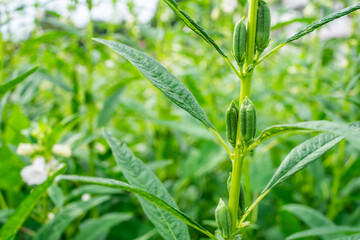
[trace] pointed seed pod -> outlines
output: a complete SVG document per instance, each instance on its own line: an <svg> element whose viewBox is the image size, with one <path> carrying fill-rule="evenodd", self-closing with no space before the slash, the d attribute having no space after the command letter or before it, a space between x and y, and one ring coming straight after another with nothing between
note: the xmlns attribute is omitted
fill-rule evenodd
<svg viewBox="0 0 360 240"><path fill-rule="evenodd" d="M234 56L239 65L240 64L244 63L245 58L246 44L246 30L245 17L243 17L243 18L239 20L237 24L235 26L233 36L233 50Z"/></svg>
<svg viewBox="0 0 360 240"><path fill-rule="evenodd" d="M240 193L239 201L240 215L243 215L245 213L246 203L245 192L243 184L241 184Z"/></svg>
<svg viewBox="0 0 360 240"><path fill-rule="evenodd" d="M215 212L215 219L221 234L224 238L228 238L231 234L231 220L230 211L228 207L224 202L221 198Z"/></svg>
<svg viewBox="0 0 360 240"><path fill-rule="evenodd" d="M225 118L226 124L226 133L228 140L233 147L235 147L236 142L237 128L238 123L239 109L235 102L236 101L232 101L228 109L227 109Z"/></svg>
<svg viewBox="0 0 360 240"><path fill-rule="evenodd" d="M247 143L253 139L255 135L256 131L256 111L255 107L249 98L246 97L244 101L242 103L240 109L239 118L240 116L240 127L241 127L240 131L243 138L246 143Z"/></svg>
<svg viewBox="0 0 360 240"><path fill-rule="evenodd" d="M265 1L261 0L259 0L258 5L257 14L256 35L256 47L258 51L263 52L264 50L268 45L270 41L271 16L270 9L268 5Z"/></svg>

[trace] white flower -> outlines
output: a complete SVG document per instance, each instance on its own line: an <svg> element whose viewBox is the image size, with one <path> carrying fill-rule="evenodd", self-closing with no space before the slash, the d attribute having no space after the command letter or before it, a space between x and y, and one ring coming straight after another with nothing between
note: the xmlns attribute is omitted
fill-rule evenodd
<svg viewBox="0 0 360 240"><path fill-rule="evenodd" d="M90 200L91 196L90 194L86 193L81 196L81 200L85 202Z"/></svg>
<svg viewBox="0 0 360 240"><path fill-rule="evenodd" d="M55 216L55 214L51 212L49 212L48 215L48 220L52 220Z"/></svg>
<svg viewBox="0 0 360 240"><path fill-rule="evenodd" d="M37 145L29 143L20 143L17 148L16 152L17 154L22 156L31 155L35 153L37 149Z"/></svg>
<svg viewBox="0 0 360 240"><path fill-rule="evenodd" d="M70 157L72 153L71 149L69 145L59 144L54 144L52 148L52 152L57 155L64 157Z"/></svg>
<svg viewBox="0 0 360 240"><path fill-rule="evenodd" d="M237 6L237 0L222 0L221 4L221 8L222 8L224 12L229 13L234 11Z"/></svg>
<svg viewBox="0 0 360 240"><path fill-rule="evenodd" d="M46 180L48 176L45 163L45 159L42 157L39 157L35 158L32 164L23 168L20 173L23 180L29 185L37 185L42 183Z"/></svg>

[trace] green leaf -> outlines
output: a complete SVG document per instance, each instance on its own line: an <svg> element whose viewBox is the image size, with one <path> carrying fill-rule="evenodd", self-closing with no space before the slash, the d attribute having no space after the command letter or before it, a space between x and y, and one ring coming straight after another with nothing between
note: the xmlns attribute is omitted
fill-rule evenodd
<svg viewBox="0 0 360 240"><path fill-rule="evenodd" d="M131 150L127 147L125 143L120 143L106 131L103 132L104 136L111 148L115 159L122 172L131 185L143 189L160 198L172 207L178 210L179 208L165 187L152 171L139 159L134 156ZM140 203L146 214L155 226L164 239L190 239L187 227L184 223L167 212L160 209L151 203L143 199L139 198Z"/></svg>
<svg viewBox="0 0 360 240"><path fill-rule="evenodd" d="M64 200L64 196L62 191L60 187L56 185L54 185L47 189L47 191L48 195L51 200L55 205L56 207L61 208L63 207Z"/></svg>
<svg viewBox="0 0 360 240"><path fill-rule="evenodd" d="M217 240L211 233L186 214L174 208L164 201L156 196L140 188L132 186L124 182L112 179L93 177L88 177L73 175L62 175L57 178L57 180L63 180L76 181L83 182L91 184L95 184L119 189L134 193L152 203L158 207L162 209L184 222L195 229L203 233L212 239Z"/></svg>
<svg viewBox="0 0 360 240"><path fill-rule="evenodd" d="M325 227L313 228L311 229L295 233L286 238L286 240L298 239L308 237L320 236L336 234L343 233L356 233L360 232L360 228L351 227L345 226L329 226Z"/></svg>
<svg viewBox="0 0 360 240"><path fill-rule="evenodd" d="M313 21L317 19L312 17L306 18L307 17L302 17L300 18L295 18L287 21L281 22L278 23L272 26L271 27L271 31L272 31L282 28L291 24L294 23L302 22L310 24Z"/></svg>
<svg viewBox="0 0 360 240"><path fill-rule="evenodd" d="M72 199L80 196L86 193L91 194L109 195L112 194L118 194L122 192L120 190L102 186L92 185L85 185L78 187L73 190L72 191L66 198L66 201L68 201Z"/></svg>
<svg viewBox="0 0 360 240"><path fill-rule="evenodd" d="M31 212L45 192L52 184L56 176L63 173L65 170L66 166L64 165L52 175L44 182L35 188L20 204L15 211L9 218L3 226L0 231L0 238L5 240L10 239L15 235Z"/></svg>
<svg viewBox="0 0 360 240"><path fill-rule="evenodd" d="M123 88L120 88L119 90L114 93L106 99L103 107L101 111L98 116L97 123L97 127L101 127L106 126L106 125L110 120L116 109L116 107L118 107L120 97L122 92L123 92Z"/></svg>
<svg viewBox="0 0 360 240"><path fill-rule="evenodd" d="M109 230L113 227L120 223L128 220L132 218L133 215L129 213L110 213L103 216L102 216L98 219L90 219L81 224L80 228L80 232L74 237L74 240L93 240L100 239L100 237L105 235L106 236Z"/></svg>
<svg viewBox="0 0 360 240"><path fill-rule="evenodd" d="M187 14L182 10L179 7L175 0L164 0L164 1L174 12L187 26L208 43L215 48L216 51L221 55L227 58L227 57L217 44L215 42L204 29L200 26Z"/></svg>
<svg viewBox="0 0 360 240"><path fill-rule="evenodd" d="M286 157L282 162L270 181L267 185L263 191L264 192L273 188L288 178L304 168L316 160L343 139L343 137L338 137L332 134L321 134L304 142L293 149Z"/></svg>
<svg viewBox="0 0 360 240"><path fill-rule="evenodd" d="M11 151L8 146L4 140L4 133L1 138L3 139L2 144L0 148L0 157L1 161L0 174L0 189L13 192L14 191L19 191L19 190L23 184L23 181L20 175L21 170L24 166L24 163L20 160L18 155Z"/></svg>
<svg viewBox="0 0 360 240"><path fill-rule="evenodd" d="M320 27L330 22L357 10L360 9L360 3L356 3L348 7L332 13L329 15L317 21L306 27L291 37L281 43L289 43L298 39L310 33Z"/></svg>
<svg viewBox="0 0 360 240"><path fill-rule="evenodd" d="M143 53L123 44L117 42L100 39L93 39L109 47L122 56L131 62L143 75L149 79L152 84L156 87L173 102L186 111L205 125L206 127L215 129L200 106L195 98L185 85L168 71L167 69L154 59L148 56Z"/></svg>
<svg viewBox="0 0 360 240"><path fill-rule="evenodd" d="M14 213L15 210L13 209L1 209L0 212L0 223L2 223L6 221L8 217L9 216Z"/></svg>
<svg viewBox="0 0 360 240"><path fill-rule="evenodd" d="M34 238L34 240L46 240L50 239L52 240L56 240L60 239L63 232L70 224L73 221L80 216L85 213L92 208L110 199L110 196L102 196L98 197L94 197L87 201L80 201L69 204L66 206L55 215L55 217L42 227Z"/></svg>
<svg viewBox="0 0 360 240"><path fill-rule="evenodd" d="M291 213L297 217L309 227L312 228L318 227L335 226L335 224L320 212L316 210L306 206L298 204L289 204L284 206L280 209L287 211Z"/></svg>
<svg viewBox="0 0 360 240"><path fill-rule="evenodd" d="M360 178L358 177L353 179L349 182L349 183L345 185L346 186L342 188L340 193L339 196L341 198L349 196L353 191L360 188Z"/></svg>
<svg viewBox="0 0 360 240"><path fill-rule="evenodd" d="M335 240L359 240L360 238L360 234L356 234L354 235L346 236L334 239Z"/></svg>
<svg viewBox="0 0 360 240"><path fill-rule="evenodd" d="M0 86L0 98L7 92L13 89L17 85L23 81L29 76L36 71L39 67L40 66L36 66L31 69L23 74L1 85Z"/></svg>
<svg viewBox="0 0 360 240"><path fill-rule="evenodd" d="M249 147L249 151L253 149L261 143L267 140L280 134L296 131L308 131L306 130L315 131L326 132L334 134L340 136L342 136L347 139L360 149L360 129L354 129L360 127L360 122L356 122L349 125L344 124L335 122L325 121L311 121L307 122L303 122L292 124L288 124L276 125L266 128L254 141Z"/></svg>

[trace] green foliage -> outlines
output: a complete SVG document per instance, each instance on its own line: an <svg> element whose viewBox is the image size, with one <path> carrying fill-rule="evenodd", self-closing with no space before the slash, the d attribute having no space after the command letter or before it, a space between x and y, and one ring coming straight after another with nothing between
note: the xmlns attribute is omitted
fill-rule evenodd
<svg viewBox="0 0 360 240"><path fill-rule="evenodd" d="M23 81L29 76L35 72L38 68L38 66L36 66L25 73L19 76L14 79L10 80L7 82L1 85L0 86L0 97L1 97L7 92L11 90L17 86L15 85L17 85Z"/></svg>
<svg viewBox="0 0 360 240"><path fill-rule="evenodd" d="M147 77L154 85L156 87L172 101L180 107L187 111L193 116L200 121L209 128L214 128L204 112L192 94L180 80L179 80L169 72L159 63L155 60L144 54L123 44L99 39L94 39L97 41L104 44L112 49L127 59Z"/></svg>
<svg viewBox="0 0 360 240"><path fill-rule="evenodd" d="M360 230L359 228L344 226L325 226L327 227L322 227L314 228L300 232L294 234L286 238L286 240L299 239L307 237L321 236L325 236L342 233L356 233L360 232Z"/></svg>
<svg viewBox="0 0 360 240"><path fill-rule="evenodd" d="M106 235L106 234L111 228L111 227L115 226L121 222L126 221L132 218L132 214L128 213L110 213L105 215L98 219L90 219L86 221L80 225L80 232L75 236L74 240L80 240L85 239L94 240L98 239L102 236Z"/></svg>
<svg viewBox="0 0 360 240"><path fill-rule="evenodd" d="M284 43L289 43L298 39L312 32L318 28L326 24L339 18L349 14L350 13L360 9L360 3L356 3L348 7L332 13L329 15L311 24L294 35L283 42Z"/></svg>
<svg viewBox="0 0 360 240"><path fill-rule="evenodd" d="M148 191L148 192L161 199L172 207L178 210L178 207L175 202L159 179L146 167L140 159L136 158L128 147L124 143L120 143L106 131L104 131L104 136L111 148L116 161L121 169L126 179L134 186ZM146 214L158 230L161 236L165 239L189 239L187 226L173 216L149 202L139 198L139 200Z"/></svg>
<svg viewBox="0 0 360 240"><path fill-rule="evenodd" d="M219 54L225 57L227 57L226 56L220 48L209 35L205 30L192 19L189 15L179 8L179 7L175 0L164 0L164 1L174 12L189 28L211 45L212 45Z"/></svg>
<svg viewBox="0 0 360 240"><path fill-rule="evenodd" d="M225 1L164 0L152 5L153 0L139 5L139 1L89 1L61 1L61 8L56 3L40 4L29 1L2 1L0 8L0 209L0 233L14 239L92 239L107 240L204 239L223 240L215 220L215 209L220 197L229 206L231 225L223 234L227 240L318 239L358 239L360 211L359 197L360 95L360 32L359 4L354 0L334 4L329 1L308 1L305 6L293 1L267 1L268 7L261 9L264 2L259 0L237 0L233 7ZM257 113L256 128L260 135L256 136L254 124L242 128L238 118L232 118L230 132L228 121L224 121L226 108L233 99L238 106L246 99L250 99ZM67 165L66 174L59 176L53 185L52 170L62 163ZM79 27L76 20L89 15L87 23ZM145 8L154 9L153 16L142 13ZM231 133L232 146L225 139ZM272 24L263 17L271 14ZM39 182L35 185L29 183L29 178ZM230 51L235 59L227 58ZM103 136L101 127L108 129ZM105 11L106 18L98 18ZM151 87L147 79L157 88Z"/></svg>
<svg viewBox="0 0 360 240"><path fill-rule="evenodd" d="M103 178L85 177L73 175L64 175L66 176L61 176L60 180L64 180L79 181L87 183L98 184L104 186L112 187L127 191L132 192L140 196L156 206L157 206L171 214L182 221L203 233L207 235L212 239L217 239L213 235L204 228L197 223L191 218L185 214L174 208L165 202L161 199L155 196L148 192L136 187L134 187L124 182L106 178L106 179ZM175 237L177 236L171 235Z"/></svg>
<svg viewBox="0 0 360 240"><path fill-rule="evenodd" d="M286 157L281 164L268 184L263 191L264 192L273 188L288 178L307 166L316 160L333 147L343 139L342 137L337 137L336 135L326 134L321 134L308 140L294 148Z"/></svg>
<svg viewBox="0 0 360 240"><path fill-rule="evenodd" d="M43 183L33 190L31 194L24 200L21 203L12 214L1 228L0 233L0 239L4 239L4 240L13 238L22 225L26 219L43 195L46 190L50 187L54 180L58 175L63 173L66 167L65 165L58 170Z"/></svg>
<svg viewBox="0 0 360 240"><path fill-rule="evenodd" d="M58 212L52 220L51 220L42 227L37 234L34 239L36 240L55 239L53 240L60 239L63 232L68 226L73 221L80 216L85 213L92 208L108 200L109 200L109 196L102 196L96 197L86 201L80 201L71 203Z"/></svg>

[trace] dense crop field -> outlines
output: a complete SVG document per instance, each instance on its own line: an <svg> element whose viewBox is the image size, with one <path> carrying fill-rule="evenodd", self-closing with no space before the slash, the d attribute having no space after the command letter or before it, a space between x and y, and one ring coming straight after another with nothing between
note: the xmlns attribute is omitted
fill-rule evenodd
<svg viewBox="0 0 360 240"><path fill-rule="evenodd" d="M224 240L279 240L284 239L327 240L360 240L360 2L353 0L142 0L21 0L11 1L1 0L0 5L0 240L114 240L180 240L201 239Z"/></svg>

